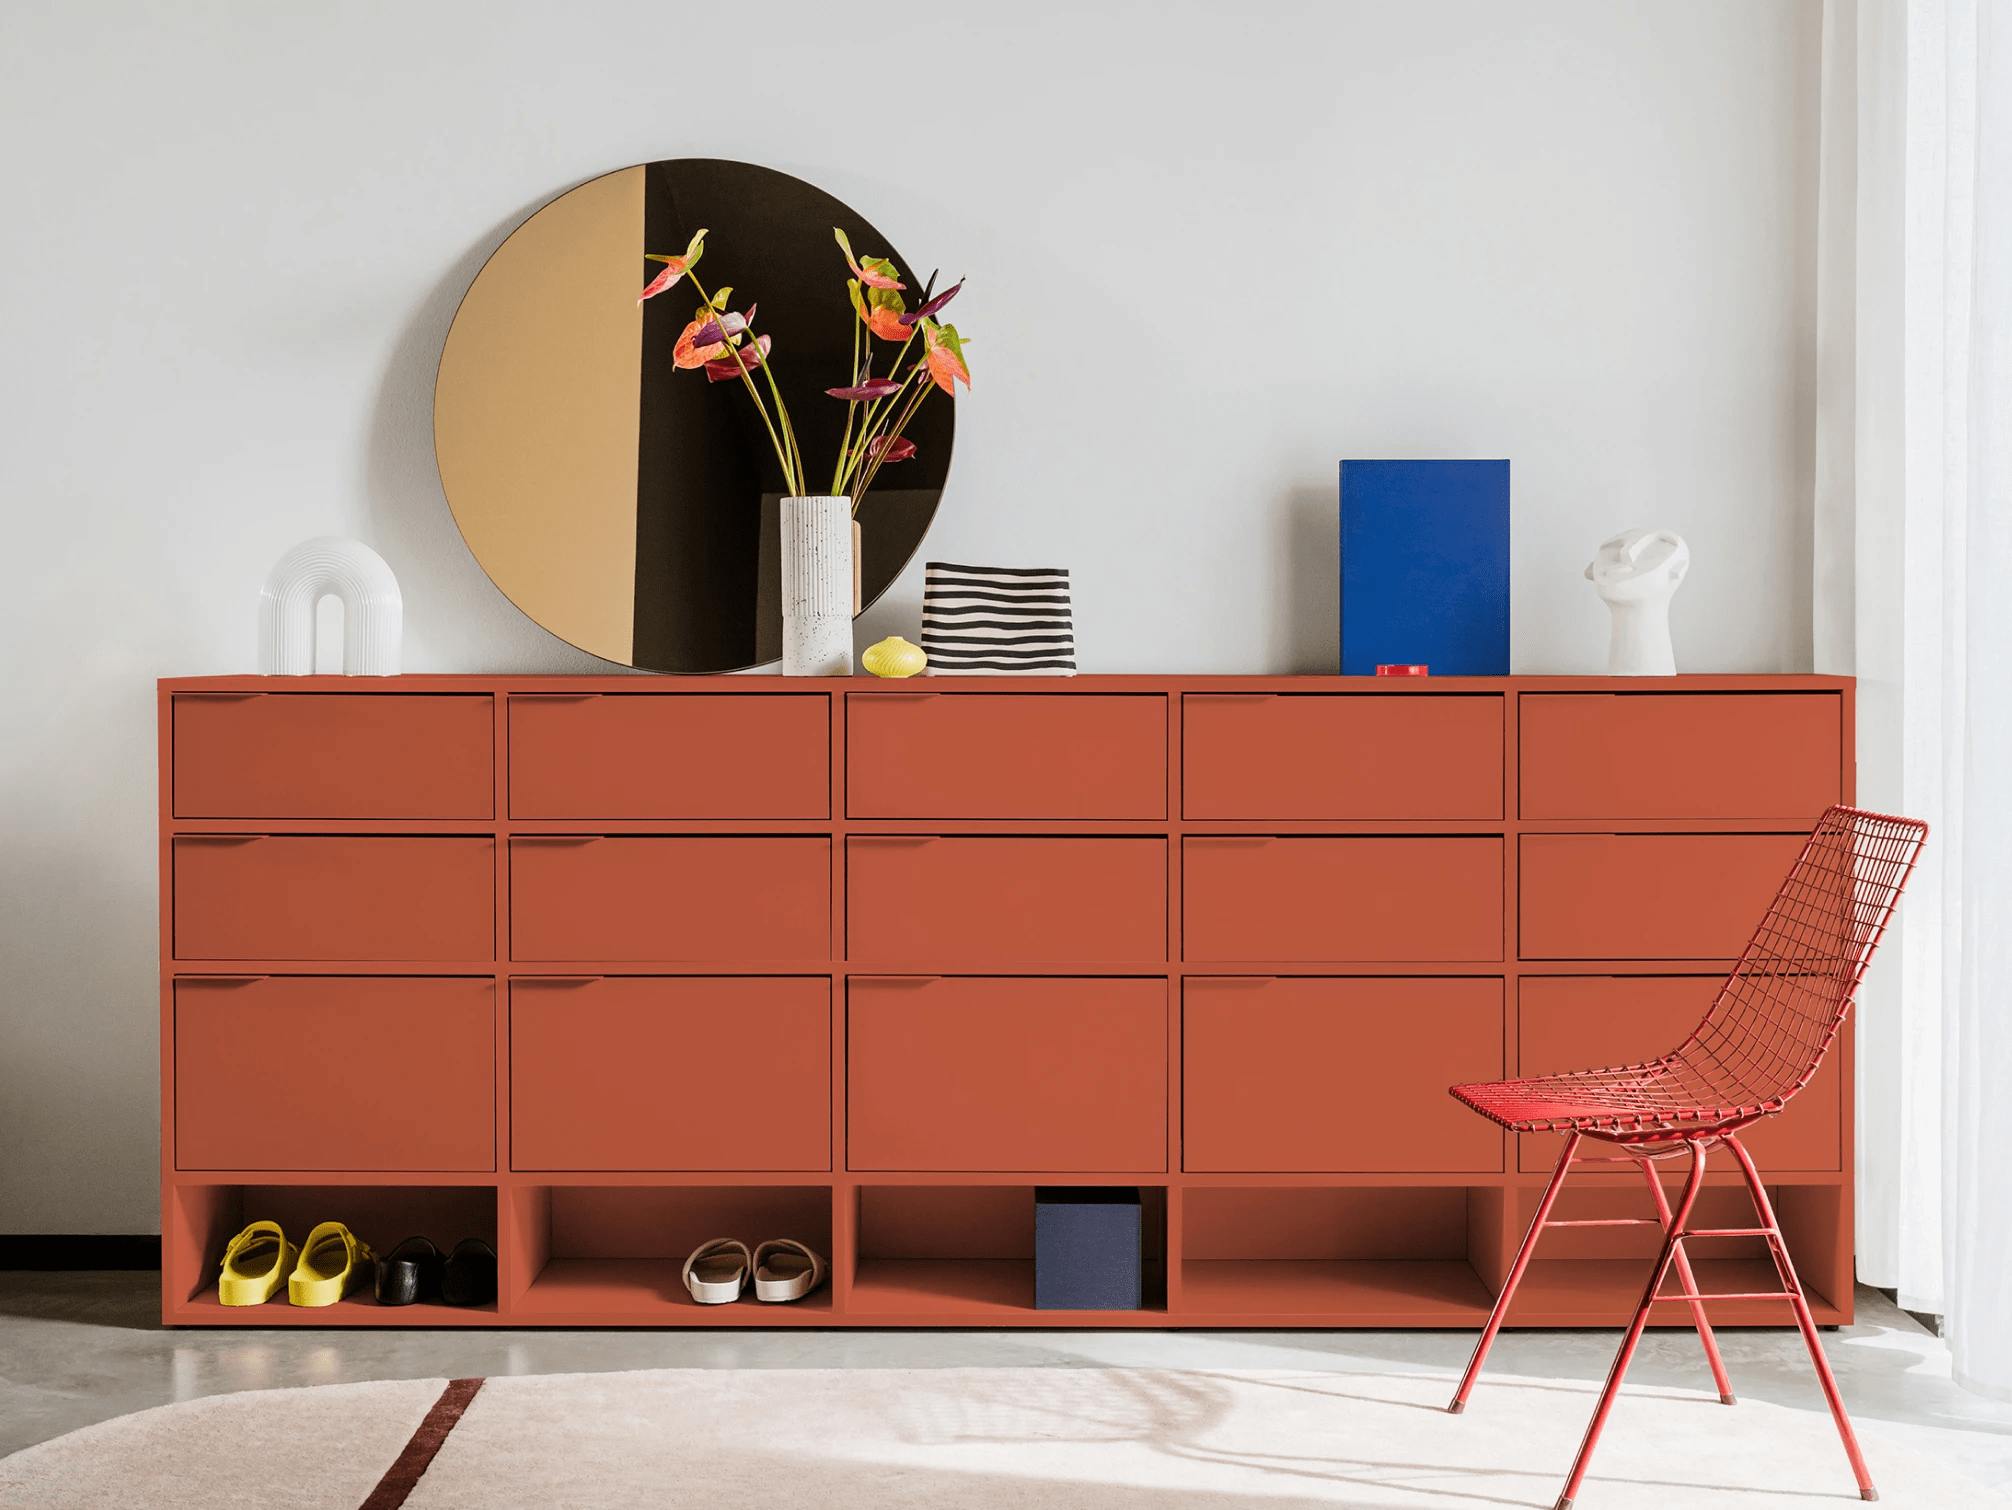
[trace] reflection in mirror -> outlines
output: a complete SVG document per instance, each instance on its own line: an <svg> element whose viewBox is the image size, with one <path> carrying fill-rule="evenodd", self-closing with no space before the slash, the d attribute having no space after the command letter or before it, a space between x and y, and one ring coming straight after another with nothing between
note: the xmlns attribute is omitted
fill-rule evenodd
<svg viewBox="0 0 2012 1510"><path fill-rule="evenodd" d="M843 227L857 251L890 256L914 290L929 278L844 203L793 177L750 164L690 158L631 167L582 184L533 215L491 257L461 303L442 355L435 399L436 452L444 489L464 539L488 575L521 610L561 639L613 662L664 672L700 673L749 668L781 655L778 521L783 476L746 394L674 367L671 350L698 302L688 285L638 306L636 297L659 268L644 253L682 249L694 231L706 227L706 287L733 287L735 309L759 303L758 330L774 339L774 368L816 488L837 454L846 406L823 392L849 379L854 315L846 296L847 268L830 232ZM940 397L924 405L907 431L918 453L884 471L860 509L863 603L878 599L914 555L933 518L947 474L954 435L954 404Z"/></svg>

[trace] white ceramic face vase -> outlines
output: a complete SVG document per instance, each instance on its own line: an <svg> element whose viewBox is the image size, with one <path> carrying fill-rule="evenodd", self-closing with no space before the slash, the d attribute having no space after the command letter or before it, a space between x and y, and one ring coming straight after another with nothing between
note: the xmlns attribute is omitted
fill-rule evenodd
<svg viewBox="0 0 2012 1510"><path fill-rule="evenodd" d="M1668 621L1670 601L1687 572L1690 558L1687 542L1669 530L1630 529L1603 541L1584 574L1610 609L1611 621L1608 675L1674 676L1676 668Z"/></svg>

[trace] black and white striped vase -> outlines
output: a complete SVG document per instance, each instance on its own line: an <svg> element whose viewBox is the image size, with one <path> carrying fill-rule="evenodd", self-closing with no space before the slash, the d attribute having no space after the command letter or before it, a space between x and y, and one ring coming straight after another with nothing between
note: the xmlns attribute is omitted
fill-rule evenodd
<svg viewBox="0 0 2012 1510"><path fill-rule="evenodd" d="M854 585L851 499L841 496L783 497L780 502L781 597L783 620L782 673L787 676L846 676L851 674Z"/></svg>
<svg viewBox="0 0 2012 1510"><path fill-rule="evenodd" d="M930 561L926 567L922 637L929 675L1004 675L1065 676L1076 674L1068 570L1049 568L992 568Z"/></svg>

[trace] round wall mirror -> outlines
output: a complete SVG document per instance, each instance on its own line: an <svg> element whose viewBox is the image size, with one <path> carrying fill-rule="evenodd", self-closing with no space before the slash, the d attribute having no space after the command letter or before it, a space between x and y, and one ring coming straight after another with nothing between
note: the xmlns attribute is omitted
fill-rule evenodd
<svg viewBox="0 0 2012 1510"><path fill-rule="evenodd" d="M461 302L442 353L435 393L435 449L444 491L461 533L482 568L514 604L557 637L606 660L660 672L706 673L758 666L781 656L778 516L783 477L746 390L673 365L672 348L700 301L687 283L638 306L640 292L660 269L645 253L679 254L698 228L710 230L699 272L708 291L730 285L736 310L758 302L757 331L773 337L772 367L800 439L812 488L828 487L847 407L824 391L849 382L855 317L844 289L849 271L831 230L844 228L856 252L891 257L915 298L927 278L853 209L808 183L770 169L728 161L683 158L626 168L574 188L531 216L489 259ZM862 603L878 599L911 559L931 523L950 466L955 403L940 394L925 403L907 430L917 454L884 470L860 508Z"/></svg>

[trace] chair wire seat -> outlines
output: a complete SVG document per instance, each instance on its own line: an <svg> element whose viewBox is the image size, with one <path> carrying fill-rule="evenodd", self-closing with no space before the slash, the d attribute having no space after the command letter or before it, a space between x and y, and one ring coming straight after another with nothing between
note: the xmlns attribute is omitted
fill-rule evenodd
<svg viewBox="0 0 2012 1510"><path fill-rule="evenodd" d="M1699 1027L1671 1053L1645 1063L1451 1087L1454 1098L1513 1132L1576 1132L1613 1142L1676 1143L1687 1137L1736 1129L1778 1112L1810 1081L1831 1046L1920 846L1925 827L1914 821L1834 806L1820 822Z"/></svg>

